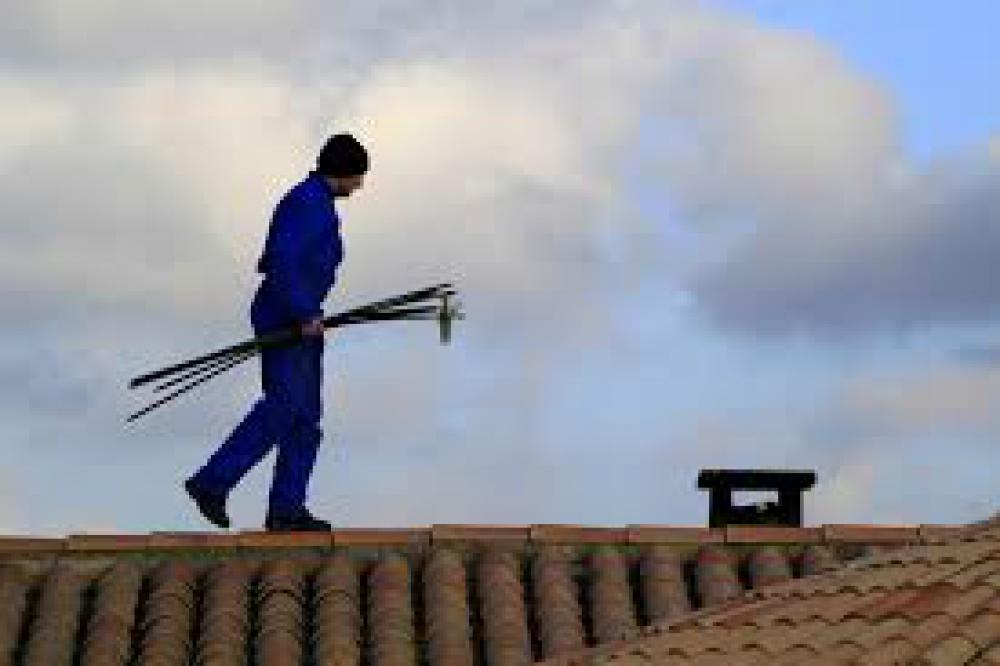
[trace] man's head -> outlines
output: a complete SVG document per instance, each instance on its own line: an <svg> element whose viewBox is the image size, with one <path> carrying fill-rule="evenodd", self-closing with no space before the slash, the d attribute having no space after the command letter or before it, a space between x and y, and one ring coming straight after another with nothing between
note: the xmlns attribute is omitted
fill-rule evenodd
<svg viewBox="0 0 1000 666"><path fill-rule="evenodd" d="M334 191L334 197L346 197L362 186L364 176L369 169L369 159L368 154L364 147L351 135L342 133L330 137L322 149L317 159L316 171L329 182Z"/></svg>

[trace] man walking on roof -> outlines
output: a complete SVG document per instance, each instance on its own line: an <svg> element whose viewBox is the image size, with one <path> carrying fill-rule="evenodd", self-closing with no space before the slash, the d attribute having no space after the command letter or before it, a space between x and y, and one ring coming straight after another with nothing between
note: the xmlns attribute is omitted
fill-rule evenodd
<svg viewBox="0 0 1000 666"><path fill-rule="evenodd" d="M350 134L336 134L327 141L318 157L315 170L283 196L275 209L257 269L264 277L251 303L250 318L255 337L297 325L304 336L298 344L261 350L262 396L203 467L183 484L205 518L217 526L230 527L225 500L238 481L276 445L278 450L264 528L274 531L330 531L331 524L312 515L305 506L306 488L313 469L322 435L320 425L321 411L322 359L324 343L321 304L335 282L336 270L343 257L339 220L333 199L346 197L361 186L369 167L369 157L363 146Z"/></svg>

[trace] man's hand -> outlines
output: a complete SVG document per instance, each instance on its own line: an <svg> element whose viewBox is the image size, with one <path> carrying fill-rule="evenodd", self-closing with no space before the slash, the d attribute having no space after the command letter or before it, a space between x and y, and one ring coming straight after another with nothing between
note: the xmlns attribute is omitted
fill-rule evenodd
<svg viewBox="0 0 1000 666"><path fill-rule="evenodd" d="M303 336L320 336L324 335L323 316L317 316L317 317L300 325L300 330Z"/></svg>

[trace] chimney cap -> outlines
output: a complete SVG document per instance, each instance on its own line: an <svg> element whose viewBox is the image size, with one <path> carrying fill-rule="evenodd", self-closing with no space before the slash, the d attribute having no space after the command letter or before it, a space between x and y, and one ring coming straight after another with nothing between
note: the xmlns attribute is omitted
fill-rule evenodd
<svg viewBox="0 0 1000 666"><path fill-rule="evenodd" d="M816 481L816 472L812 470L750 470L704 469L699 472L697 483L698 489L759 490L792 490L803 491L812 487Z"/></svg>

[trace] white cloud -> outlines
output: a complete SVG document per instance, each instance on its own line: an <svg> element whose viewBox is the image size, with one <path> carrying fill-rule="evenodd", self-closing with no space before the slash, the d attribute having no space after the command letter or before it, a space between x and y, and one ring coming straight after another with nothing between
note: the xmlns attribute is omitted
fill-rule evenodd
<svg viewBox="0 0 1000 666"><path fill-rule="evenodd" d="M886 90L852 70L840 56L806 34L763 30L756 26L734 22L704 25L703 39L661 89L657 100L665 117L673 126L664 168L667 185L688 216L710 222L751 218L762 226L834 226L840 232L854 222L847 213L866 200L898 160L898 130L895 110Z"/></svg>
<svg viewBox="0 0 1000 666"><path fill-rule="evenodd" d="M661 167L675 205L681 208L684 220L700 222L705 246L728 238L732 246L724 259L706 261L689 272L686 281L702 313L716 325L732 332L771 335L805 332L835 343L846 335L928 327L944 323L985 323L1000 316L993 257L985 248L992 247L999 228L993 223L1000 172L981 147L922 168L908 162L900 147L898 116L886 91L865 78L813 39L737 26L715 32L726 46L709 41L690 66L690 74L664 91L661 102L672 133Z"/></svg>
<svg viewBox="0 0 1000 666"><path fill-rule="evenodd" d="M30 78L0 75L0 105L5 111L0 117L0 174L3 174L9 163L22 154L42 145L63 140L72 129L76 115L73 108L61 94L50 86L36 84Z"/></svg>
<svg viewBox="0 0 1000 666"><path fill-rule="evenodd" d="M833 473L827 477L805 496L804 511L808 516L807 523L813 525L835 523L858 523L867 524L872 522L875 494L880 476L879 466L868 455L858 455L834 468Z"/></svg>
<svg viewBox="0 0 1000 666"><path fill-rule="evenodd" d="M373 169L357 201L346 204L348 242L364 260L355 262L349 273L353 280L402 279L407 275L456 275L472 292L485 290L495 297L504 292L523 298L581 276L582 264L558 260L590 252L592 215L607 199L606 188L592 176L586 158L594 146L565 121L566 97L523 82L506 72L457 63L417 63L376 72L339 125L364 126L373 152ZM389 270L379 257L395 258Z"/></svg>
<svg viewBox="0 0 1000 666"><path fill-rule="evenodd" d="M1000 435L1000 369L988 367L942 366L900 374L896 373L860 377L846 385L837 399L846 418L863 422L885 434L901 437L941 433L979 432L991 437Z"/></svg>
<svg viewBox="0 0 1000 666"><path fill-rule="evenodd" d="M143 151L144 158L175 179L202 213L199 220L177 220L178 224L192 225L200 223L208 226L220 243L245 259L258 252L271 210L287 186L309 168L314 157L316 140L295 101L304 92L253 60L179 73L155 69L110 91L108 132L114 131L117 140Z"/></svg>
<svg viewBox="0 0 1000 666"><path fill-rule="evenodd" d="M40 0L27 3L6 3L0 11L0 36L3 49L12 60L33 64L40 63L62 68L99 63L114 67L130 67L153 60L165 61L227 56L236 51L264 51L277 43L294 42L293 36L305 27L315 3L276 3L263 0L219 0L208 3L175 2L153 0L139 4L112 0Z"/></svg>

